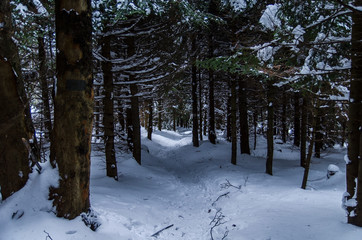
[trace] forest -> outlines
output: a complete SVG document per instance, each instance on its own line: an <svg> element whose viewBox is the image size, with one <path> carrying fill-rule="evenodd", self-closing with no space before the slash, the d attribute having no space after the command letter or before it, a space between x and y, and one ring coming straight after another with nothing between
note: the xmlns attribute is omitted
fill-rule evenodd
<svg viewBox="0 0 362 240"><path fill-rule="evenodd" d="M362 161L362 0L204 0L0 0L0 239L216 239L359 239L362 233Z"/></svg>

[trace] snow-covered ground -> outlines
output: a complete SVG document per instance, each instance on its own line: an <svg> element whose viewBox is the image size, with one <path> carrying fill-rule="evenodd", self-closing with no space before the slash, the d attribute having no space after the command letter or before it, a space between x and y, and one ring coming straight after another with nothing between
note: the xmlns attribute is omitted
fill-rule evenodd
<svg viewBox="0 0 362 240"><path fill-rule="evenodd" d="M340 204L345 187L345 149L329 149L324 152L321 159L313 159L307 190L300 189L304 170L299 165L299 153L297 149L288 144L275 144L274 176L265 175L266 141L259 136L258 146L251 156L239 154L237 167L230 164L230 144L220 139L215 146L204 140L198 149L191 146L191 131L182 129L178 132L164 131L155 131L152 141L147 140L143 131L143 165L139 166L129 155L118 155L119 182L105 176L105 158L95 145L92 157L91 182L91 203L101 225L95 233L85 226L79 217L72 221L56 218L52 212L51 202L47 200L48 186L56 184L57 174L48 163L43 163L44 171L39 175L35 170L24 188L0 204L0 240L38 240L42 239L65 240L93 240L162 239L167 240L176 239L199 240L220 239L240 240L295 240L300 239L357 240L362 239L362 229L346 223L346 215ZM337 165L341 171L328 179L326 175L329 164ZM153 235L163 229L159 234Z"/></svg>

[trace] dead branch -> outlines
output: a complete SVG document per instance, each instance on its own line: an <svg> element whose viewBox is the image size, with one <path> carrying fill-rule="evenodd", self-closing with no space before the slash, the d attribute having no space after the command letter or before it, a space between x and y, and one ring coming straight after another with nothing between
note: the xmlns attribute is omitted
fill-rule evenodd
<svg viewBox="0 0 362 240"><path fill-rule="evenodd" d="M165 230L170 228L174 226L174 224L172 224L168 226L163 228L152 235L150 236L153 237L157 238L159 234Z"/></svg>

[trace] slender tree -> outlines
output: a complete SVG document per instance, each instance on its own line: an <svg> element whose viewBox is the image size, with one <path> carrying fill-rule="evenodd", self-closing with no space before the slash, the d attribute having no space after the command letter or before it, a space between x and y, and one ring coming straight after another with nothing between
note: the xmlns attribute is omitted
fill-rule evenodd
<svg viewBox="0 0 362 240"><path fill-rule="evenodd" d="M190 38L191 42L191 56L192 54L191 61L192 67L191 76L192 93L191 91L192 99L192 118L193 124L192 131L193 137L192 139L194 148L195 147L199 147L198 128L199 127L198 122L198 111L197 90L197 79L196 58L196 35L192 35Z"/></svg>
<svg viewBox="0 0 362 240"><path fill-rule="evenodd" d="M104 133L105 151L106 159L106 168L107 176L114 178L116 180L118 180L117 164L116 160L116 156L114 144L114 99L113 78L111 58L111 36L104 36L101 41L102 47L102 54L105 59L102 62L103 79L104 89L104 97L103 101L104 111L103 117ZM108 27L105 27L105 32L108 32Z"/></svg>

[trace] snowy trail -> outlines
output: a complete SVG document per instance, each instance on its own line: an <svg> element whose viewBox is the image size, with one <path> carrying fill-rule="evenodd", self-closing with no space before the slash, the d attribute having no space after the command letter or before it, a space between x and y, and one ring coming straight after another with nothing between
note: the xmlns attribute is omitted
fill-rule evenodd
<svg viewBox="0 0 362 240"><path fill-rule="evenodd" d="M104 155L95 148L92 154L91 183L91 206L98 214L98 219L102 224L95 233L85 226L79 217L72 221L56 218L52 213L51 202L47 200L47 192L49 184L55 184L56 171L51 169L48 163L43 164L45 172L40 175L33 173L26 187L7 200L0 204L0 240L45 239L47 231L54 240L103 240L145 240L149 239L174 240L211 240L210 231L214 223L209 223L218 215L221 224L212 229L214 239L220 239L227 233L227 240L303 240L307 239L314 240L326 239L331 240L361 240L362 229L346 224L345 214L341 207L341 198L345 188L344 159L345 149L330 149L322 154L322 159L313 159L310 172L310 179L307 190L300 189L303 171L298 162L299 151L290 145L276 145L274 165L274 177L264 174L266 147L265 139L259 137L257 149L250 155L238 155L238 164L234 166L230 164L230 144L221 140L215 146L204 140L198 149L191 146L191 131L186 130L178 132L166 131L155 131L152 141L147 140L143 129L142 142L145 146L142 152L142 167L128 154L117 155L119 175L119 182L105 176L105 164ZM328 164L336 164L342 170L330 179L325 178ZM24 216L19 219L10 218L16 210L24 210ZM155 237L151 235L169 226Z"/></svg>

